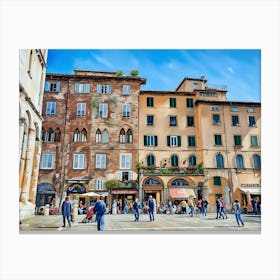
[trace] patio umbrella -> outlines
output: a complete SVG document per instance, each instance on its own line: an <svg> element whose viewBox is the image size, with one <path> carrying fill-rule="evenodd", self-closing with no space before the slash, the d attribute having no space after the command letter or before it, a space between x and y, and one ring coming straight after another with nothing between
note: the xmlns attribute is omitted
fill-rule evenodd
<svg viewBox="0 0 280 280"><path fill-rule="evenodd" d="M80 197L98 197L101 195L94 192L86 192L88 193L79 194Z"/></svg>

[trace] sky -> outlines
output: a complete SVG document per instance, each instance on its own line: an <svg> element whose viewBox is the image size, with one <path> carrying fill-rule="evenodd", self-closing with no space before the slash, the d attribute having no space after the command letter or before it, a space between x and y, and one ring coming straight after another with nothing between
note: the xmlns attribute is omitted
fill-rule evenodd
<svg viewBox="0 0 280 280"><path fill-rule="evenodd" d="M261 102L261 95L260 91L261 87L261 51L257 49L210 49L206 50L200 49L193 50L181 49L142 49L95 49L97 50L83 49L78 50L70 49L66 50L62 49L49 49L48 53L47 68L47 73L56 73L73 74L75 69L97 71L106 71L113 72L122 70L125 75L130 75L130 70L137 69L139 72L139 76L147 79L146 85L142 86L140 90L147 90L170 91L175 90L180 83L185 77L198 78L205 76L209 85L226 86L228 91L227 95L227 99L231 101L238 101Z"/></svg>

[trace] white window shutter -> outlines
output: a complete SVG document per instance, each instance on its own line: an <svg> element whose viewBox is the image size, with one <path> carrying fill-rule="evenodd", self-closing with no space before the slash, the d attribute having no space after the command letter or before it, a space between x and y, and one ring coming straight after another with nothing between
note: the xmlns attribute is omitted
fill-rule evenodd
<svg viewBox="0 0 280 280"><path fill-rule="evenodd" d="M119 181L122 181L122 171L118 171L117 176Z"/></svg>

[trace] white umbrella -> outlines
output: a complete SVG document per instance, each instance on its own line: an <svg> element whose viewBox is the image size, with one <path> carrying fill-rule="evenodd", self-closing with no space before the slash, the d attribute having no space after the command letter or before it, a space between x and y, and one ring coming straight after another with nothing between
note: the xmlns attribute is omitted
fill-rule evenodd
<svg viewBox="0 0 280 280"><path fill-rule="evenodd" d="M80 197L97 197L101 195L94 192L89 192L87 193L79 194Z"/></svg>

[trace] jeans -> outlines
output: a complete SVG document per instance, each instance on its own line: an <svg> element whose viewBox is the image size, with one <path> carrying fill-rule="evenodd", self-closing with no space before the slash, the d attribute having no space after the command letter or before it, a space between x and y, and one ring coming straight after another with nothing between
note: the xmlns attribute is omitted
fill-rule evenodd
<svg viewBox="0 0 280 280"><path fill-rule="evenodd" d="M239 213L235 213L235 215L238 226L240 226L240 222L242 225L243 227L244 225L244 223L241 217L241 214Z"/></svg>
<svg viewBox="0 0 280 280"><path fill-rule="evenodd" d="M148 211L149 213L150 221L152 221L153 220L154 222L154 209L149 209Z"/></svg>
<svg viewBox="0 0 280 280"><path fill-rule="evenodd" d="M125 206L124 209L124 214L127 214L128 212L128 206Z"/></svg>
<svg viewBox="0 0 280 280"><path fill-rule="evenodd" d="M67 220L69 227L71 227L70 216L63 216L63 227L65 227L65 218L67 218Z"/></svg>
<svg viewBox="0 0 280 280"><path fill-rule="evenodd" d="M192 217L194 213L194 207L193 206L189 206L189 210L188 215L189 213Z"/></svg>
<svg viewBox="0 0 280 280"><path fill-rule="evenodd" d="M139 213L140 215L139 210L137 210L137 212L136 210L134 214L135 216L135 221L139 221Z"/></svg>
<svg viewBox="0 0 280 280"><path fill-rule="evenodd" d="M104 231L105 221L105 216L103 215L99 216L101 215L96 215L97 225L97 230L100 231Z"/></svg>

